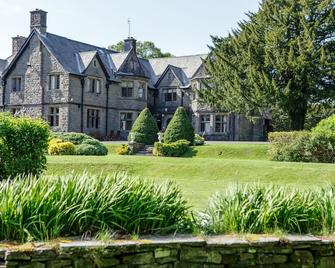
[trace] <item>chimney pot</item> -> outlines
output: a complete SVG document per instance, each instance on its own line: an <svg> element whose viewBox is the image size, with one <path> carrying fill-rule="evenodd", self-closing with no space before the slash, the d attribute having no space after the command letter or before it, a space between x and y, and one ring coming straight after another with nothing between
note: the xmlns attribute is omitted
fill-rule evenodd
<svg viewBox="0 0 335 268"><path fill-rule="evenodd" d="M128 37L130 38L124 40L124 51L127 52L131 50L131 49L135 49L134 50L136 54L136 46L137 40L132 37Z"/></svg>
<svg viewBox="0 0 335 268"><path fill-rule="evenodd" d="M26 41L26 37L21 36L17 35L16 37L12 37L12 55L16 55L21 48L25 42Z"/></svg>

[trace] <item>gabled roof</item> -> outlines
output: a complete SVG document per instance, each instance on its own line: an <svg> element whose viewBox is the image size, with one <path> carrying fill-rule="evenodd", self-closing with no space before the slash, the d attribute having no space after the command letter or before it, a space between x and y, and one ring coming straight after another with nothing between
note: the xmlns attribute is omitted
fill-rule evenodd
<svg viewBox="0 0 335 268"><path fill-rule="evenodd" d="M79 57L77 57L79 66L81 73L82 73L87 69L89 65L96 56L97 55L97 51L89 51L87 52L81 52L79 53Z"/></svg>
<svg viewBox="0 0 335 268"><path fill-rule="evenodd" d="M188 77L187 77L185 73L182 69L172 65L168 65L164 72L161 75L155 84L155 86L158 86L159 84L169 71L171 71L176 78L177 78L180 83L181 86L185 88L190 86L190 81Z"/></svg>
<svg viewBox="0 0 335 268"><path fill-rule="evenodd" d="M113 62L115 66L116 70L120 70L119 69L127 58L128 56L130 51L126 52L115 53L110 55Z"/></svg>
<svg viewBox="0 0 335 268"><path fill-rule="evenodd" d="M207 58L208 54L201 54L197 55L188 56L174 57L166 58L150 59L149 61L151 65L156 77L160 77L164 72L169 65L171 65L179 68L183 70L185 74L188 78L192 78L192 77L203 63L202 60ZM158 79L154 82L156 83Z"/></svg>

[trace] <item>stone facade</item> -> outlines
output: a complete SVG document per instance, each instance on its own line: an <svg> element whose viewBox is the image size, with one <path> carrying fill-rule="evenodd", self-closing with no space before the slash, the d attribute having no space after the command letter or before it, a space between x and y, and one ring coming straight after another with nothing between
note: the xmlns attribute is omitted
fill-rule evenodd
<svg viewBox="0 0 335 268"><path fill-rule="evenodd" d="M28 245L3 247L0 251L0 267L31 268L59 268L63 267L84 268L102 267L137 268L148 268L152 267L169 268L212 268L216 267L229 268L239 267L244 268L254 267L279 268L335 268L335 252L334 241L308 236L289 236L281 238L266 236L239 237L227 236L200 238L195 237L145 238L141 240L127 241L118 240L106 242L90 241L84 241L64 243L48 246L48 244Z"/></svg>
<svg viewBox="0 0 335 268"><path fill-rule="evenodd" d="M125 51L120 53L75 41L46 32L47 24L47 13L41 10L31 11L31 33L27 38L18 36L13 38L13 55L5 60L0 60L0 74L2 82L0 86L0 106L3 110L15 113L19 112L34 117L41 117L50 123L50 127L55 131L63 131L82 132L102 138L126 138L128 134L132 124L138 115L145 107L149 107L156 118L160 128L164 131L178 106L184 106L192 120L196 132L214 140L264 140L266 123L263 116L251 121L242 115L235 115L226 111L219 111L201 104L195 91L201 90L202 81L206 76L203 65L203 61L208 55L199 55L148 60L140 59L136 53L136 40L132 38L125 40Z"/></svg>

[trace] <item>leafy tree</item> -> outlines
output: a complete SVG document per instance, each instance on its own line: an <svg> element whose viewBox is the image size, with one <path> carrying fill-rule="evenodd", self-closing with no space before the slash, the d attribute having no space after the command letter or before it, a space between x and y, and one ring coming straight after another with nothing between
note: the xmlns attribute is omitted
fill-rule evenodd
<svg viewBox="0 0 335 268"><path fill-rule="evenodd" d="M154 144L155 141L157 141L159 129L158 127L155 119L148 108L145 108L140 114L135 121L132 127L131 132L136 133L135 137L135 141L140 143L144 143L145 144L150 145ZM130 136L129 134L128 140L130 140Z"/></svg>
<svg viewBox="0 0 335 268"><path fill-rule="evenodd" d="M167 128L164 135L164 142L166 143L170 143L175 142L179 140L186 140L193 144L195 134L190 120L186 112L185 108L181 107L179 107L176 111Z"/></svg>
<svg viewBox="0 0 335 268"><path fill-rule="evenodd" d="M325 103L332 101L335 97L335 60L335 33L334 0L263 0L257 13L248 14L249 20L240 23L238 28L225 38L213 37L213 47L211 47L211 55L207 61L206 68L211 78L206 83L208 88L198 93L206 103L218 108L222 108L249 115L266 113L273 110L279 110L289 118L290 130L300 130L304 127L308 106L312 104Z"/></svg>
<svg viewBox="0 0 335 268"><path fill-rule="evenodd" d="M149 41L143 41L145 42L138 41L137 43L137 47L136 49L138 54L141 58L148 59L155 58L170 57L173 55L172 54L167 52L163 53L160 48L157 48L153 42ZM117 43L117 44L109 46L108 48L119 52L123 52L124 50L124 41L121 41Z"/></svg>

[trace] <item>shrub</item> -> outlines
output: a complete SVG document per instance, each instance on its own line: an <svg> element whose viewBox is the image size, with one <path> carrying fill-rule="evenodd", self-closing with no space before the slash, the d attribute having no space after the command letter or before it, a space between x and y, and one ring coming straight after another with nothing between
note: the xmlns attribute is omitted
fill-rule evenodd
<svg viewBox="0 0 335 268"><path fill-rule="evenodd" d="M49 135L48 125L44 121L25 117L14 117L8 114L0 114L0 179L5 179L10 177L14 177L20 174L32 174L39 175L46 167L46 154L48 143L47 143Z"/></svg>
<svg viewBox="0 0 335 268"><path fill-rule="evenodd" d="M270 133L269 138L271 142L269 153L271 159L278 161L306 162L335 163L335 136L331 136L328 131L327 133L320 131L315 131L309 132L305 131L303 132L288 132Z"/></svg>
<svg viewBox="0 0 335 268"><path fill-rule="evenodd" d="M135 121L130 132L135 134L135 141L139 143L143 143L148 145L152 145L156 140L157 142L157 133L159 132L159 128L158 127L155 119L148 108L145 108L140 114ZM128 141L130 141L130 134L128 137Z"/></svg>
<svg viewBox="0 0 335 268"><path fill-rule="evenodd" d="M184 230L189 221L188 208L179 188L174 183L168 183L157 185L149 181L121 174L109 176L90 176L86 174L55 177L43 176L39 178L31 177L14 179L11 183L5 182L0 182L0 223L0 240L16 240L25 241L29 238L33 240L47 240L59 237L79 236L89 232L93 236L100 231L105 230L126 234L165 234Z"/></svg>
<svg viewBox="0 0 335 268"><path fill-rule="evenodd" d="M190 142L186 140L181 140L171 143L164 143L156 142L154 146L153 154L156 156L176 157L183 156L181 155L185 154L190 144Z"/></svg>
<svg viewBox="0 0 335 268"><path fill-rule="evenodd" d="M179 107L176 111L166 130L164 134L164 142L167 143L175 142L179 140L187 140L192 144L193 144L194 138L194 130L191 123L189 118L184 108L183 107Z"/></svg>
<svg viewBox="0 0 335 268"><path fill-rule="evenodd" d="M335 209L334 205L335 199L335 186L333 185L316 190L301 190L276 186L269 186L250 185L243 187L228 187L224 193L211 198L207 209L199 215L198 222L202 229L209 233L221 234L228 233L269 233L279 231L293 233L311 233L315 234L326 233L333 233L335 230Z"/></svg>
<svg viewBox="0 0 335 268"><path fill-rule="evenodd" d="M51 135L52 138L57 138L62 140L71 142L76 145L82 144L84 141L89 140L95 140L92 137L83 133L67 132L53 132Z"/></svg>
<svg viewBox="0 0 335 268"><path fill-rule="evenodd" d="M205 144L205 138L197 134L195 134L194 141L193 145L196 146L201 146Z"/></svg>
<svg viewBox="0 0 335 268"><path fill-rule="evenodd" d="M79 155L94 155L99 156L106 155L108 154L108 150L106 146L104 144L97 140L85 134L81 133L75 133L55 132L51 134L53 138L61 139L63 141L67 141L72 143L76 145L74 154Z"/></svg>
<svg viewBox="0 0 335 268"><path fill-rule="evenodd" d="M49 142L48 150L48 154L51 155L74 155L75 153L75 146L73 143L69 142L65 142L59 139L51 139Z"/></svg>
<svg viewBox="0 0 335 268"><path fill-rule="evenodd" d="M333 115L328 118L321 121L320 121L316 127L312 129L312 133L324 136L330 138L335 139L335 115Z"/></svg>
<svg viewBox="0 0 335 268"><path fill-rule="evenodd" d="M119 146L116 150L116 153L119 155L126 155L130 154L130 149L128 145L126 144L122 144L120 148Z"/></svg>

